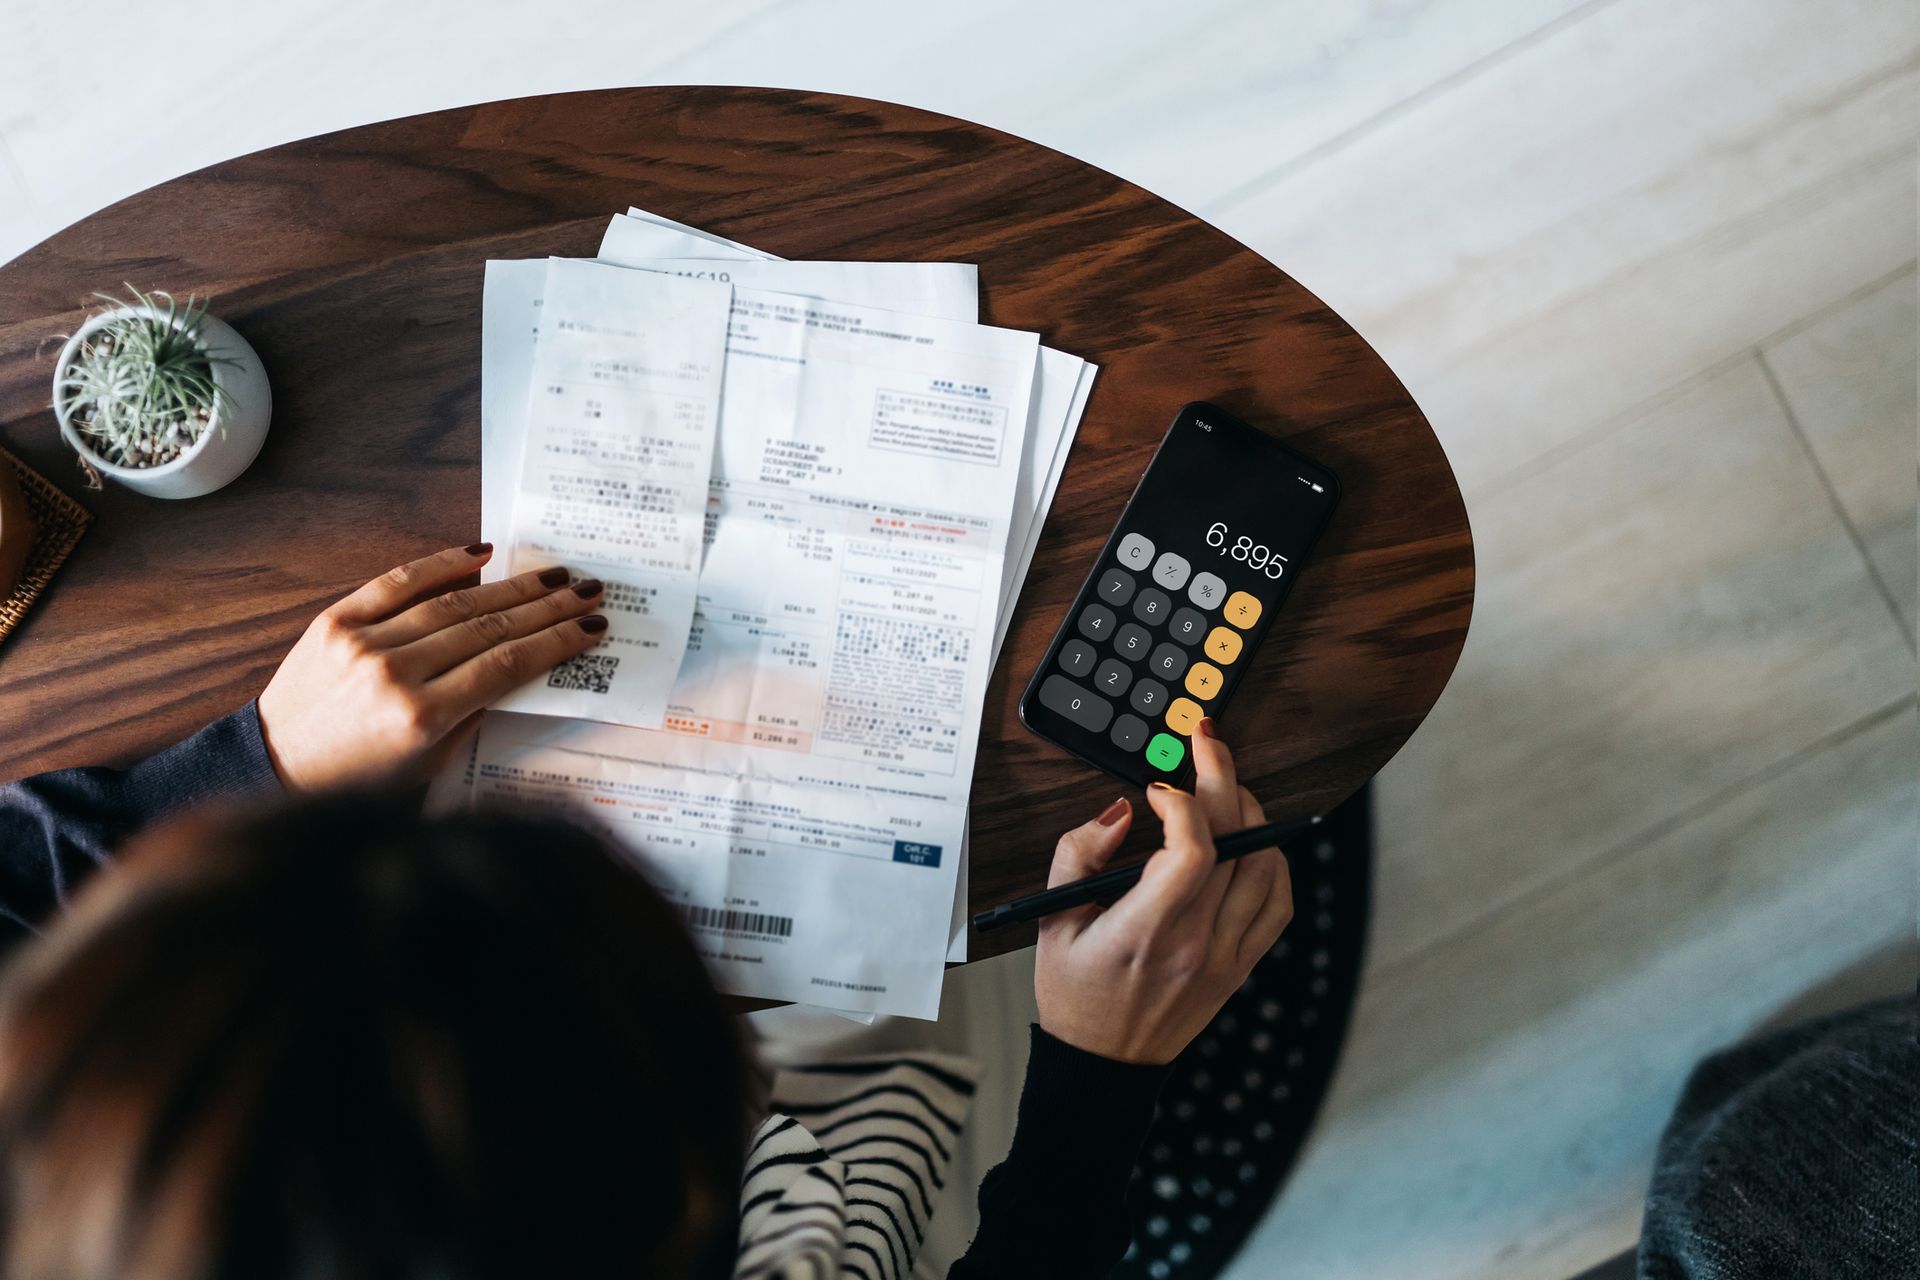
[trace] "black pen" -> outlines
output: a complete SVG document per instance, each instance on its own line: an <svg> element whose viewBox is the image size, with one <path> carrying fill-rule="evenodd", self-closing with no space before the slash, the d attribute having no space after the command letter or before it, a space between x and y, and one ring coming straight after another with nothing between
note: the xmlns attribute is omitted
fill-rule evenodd
<svg viewBox="0 0 1920 1280"><path fill-rule="evenodd" d="M1105 870L1094 875L1006 902L973 915L974 930L985 932L1095 902L1111 902L1138 883L1145 862ZM1309 818L1267 823L1223 836L1215 841L1216 860L1222 863L1277 845L1311 828L1322 820L1318 815Z"/></svg>

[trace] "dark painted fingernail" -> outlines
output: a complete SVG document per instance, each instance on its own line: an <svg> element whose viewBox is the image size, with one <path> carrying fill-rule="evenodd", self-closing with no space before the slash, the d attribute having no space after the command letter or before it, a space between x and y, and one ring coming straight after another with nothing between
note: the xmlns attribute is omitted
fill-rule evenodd
<svg viewBox="0 0 1920 1280"><path fill-rule="evenodd" d="M1118 822L1129 810L1129 804L1124 797L1113 801L1099 816L1097 822L1102 826L1111 826Z"/></svg>
<svg viewBox="0 0 1920 1280"><path fill-rule="evenodd" d="M578 624L583 631L591 635L597 635L607 631L608 621L604 616L592 615L579 620Z"/></svg>
<svg viewBox="0 0 1920 1280"><path fill-rule="evenodd" d="M601 581L593 579L587 579L574 584L572 590L579 598L586 599L598 595L603 591L604 585Z"/></svg>
<svg viewBox="0 0 1920 1280"><path fill-rule="evenodd" d="M556 588L567 583L570 577L569 571L563 567L552 567L539 572L536 579L542 585L549 588Z"/></svg>
<svg viewBox="0 0 1920 1280"><path fill-rule="evenodd" d="M1212 739L1216 737L1214 722L1210 716L1200 718L1196 726L1196 736Z"/></svg>
<svg viewBox="0 0 1920 1280"><path fill-rule="evenodd" d="M489 554L494 546L489 542L479 542L468 546L464 549L468 555L476 557Z"/></svg>

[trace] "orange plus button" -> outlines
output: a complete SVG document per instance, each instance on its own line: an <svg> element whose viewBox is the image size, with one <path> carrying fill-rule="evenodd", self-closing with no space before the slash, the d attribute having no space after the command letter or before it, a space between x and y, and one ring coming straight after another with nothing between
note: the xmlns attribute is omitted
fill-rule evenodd
<svg viewBox="0 0 1920 1280"><path fill-rule="evenodd" d="M1198 722L1205 714L1203 709L1191 699L1181 697L1173 700L1166 713L1166 720L1168 727L1176 732L1191 737Z"/></svg>
<svg viewBox="0 0 1920 1280"><path fill-rule="evenodd" d="M1235 591L1227 600L1224 613L1226 620L1243 630L1249 629L1257 623L1262 611L1261 602L1255 597L1243 591Z"/></svg>
<svg viewBox="0 0 1920 1280"><path fill-rule="evenodd" d="M1201 700L1211 699L1219 692L1224 682L1223 675L1217 668L1206 662L1196 662L1188 669L1184 683L1186 690Z"/></svg>
<svg viewBox="0 0 1920 1280"><path fill-rule="evenodd" d="M1215 626L1208 636L1204 648L1207 655L1220 665L1229 665L1235 661L1241 652L1243 643L1239 633L1226 627Z"/></svg>

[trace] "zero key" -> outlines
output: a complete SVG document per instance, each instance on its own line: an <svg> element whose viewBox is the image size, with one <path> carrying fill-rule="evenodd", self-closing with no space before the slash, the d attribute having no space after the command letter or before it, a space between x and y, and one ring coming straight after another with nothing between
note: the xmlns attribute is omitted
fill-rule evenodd
<svg viewBox="0 0 1920 1280"><path fill-rule="evenodd" d="M1097 733L1105 730L1113 717L1114 709L1111 703L1061 675L1051 675L1043 683L1039 692L1039 700L1043 706L1085 729Z"/></svg>

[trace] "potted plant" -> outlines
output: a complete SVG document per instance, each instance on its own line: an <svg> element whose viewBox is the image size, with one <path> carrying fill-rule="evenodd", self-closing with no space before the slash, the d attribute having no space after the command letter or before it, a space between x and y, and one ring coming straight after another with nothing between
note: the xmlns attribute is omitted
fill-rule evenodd
<svg viewBox="0 0 1920 1280"><path fill-rule="evenodd" d="M168 292L142 293L129 286L126 300L99 295L105 304L65 341L54 374L54 407L63 437L76 451L94 489L102 473L139 492L161 498L191 498L217 490L242 474L264 443L271 412L271 392L261 363L252 346L190 296L183 306Z"/></svg>

